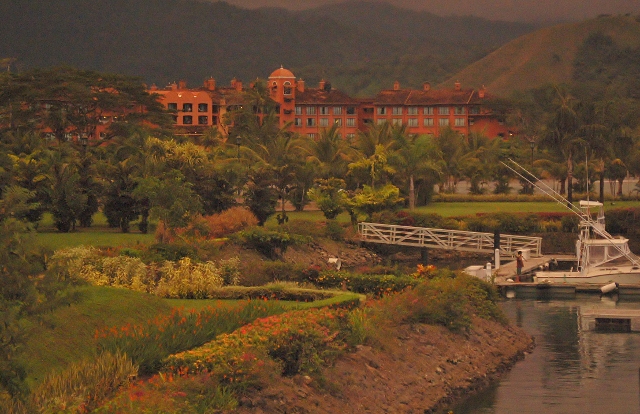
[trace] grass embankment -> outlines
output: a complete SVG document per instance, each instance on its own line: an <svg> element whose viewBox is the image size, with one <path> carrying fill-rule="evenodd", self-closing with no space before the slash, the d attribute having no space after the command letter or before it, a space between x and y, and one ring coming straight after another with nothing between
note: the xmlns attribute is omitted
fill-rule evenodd
<svg viewBox="0 0 640 414"><path fill-rule="evenodd" d="M74 362L97 356L98 342L95 337L95 332L107 328L131 325L140 325L161 315L167 315L174 309L180 309L186 313L193 311L198 312L222 302L231 307L240 301L230 300L163 299L159 297L130 290L108 287L84 286L76 289L79 296L78 302L60 308L42 317L28 321L24 331L27 341L22 353L22 358L28 375L27 384L31 387L40 381L49 373L61 370ZM285 308L297 309L326 306L350 299L357 295L346 293L332 298L305 303L278 301Z"/></svg>

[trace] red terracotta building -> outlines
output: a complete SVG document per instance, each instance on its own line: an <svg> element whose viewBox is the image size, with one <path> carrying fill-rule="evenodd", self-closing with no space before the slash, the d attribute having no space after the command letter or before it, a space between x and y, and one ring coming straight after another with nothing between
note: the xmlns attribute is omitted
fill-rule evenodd
<svg viewBox="0 0 640 414"><path fill-rule="evenodd" d="M395 81L393 89L383 90L372 98L356 99L334 88L327 82L321 81L316 89L308 87L290 71L281 67L273 72L267 80L270 96L278 105L280 125L291 123L291 130L315 139L321 131L336 125L341 136L348 138L372 125L386 122L406 126L409 133L438 135L442 129L449 127L466 135L472 132L480 132L489 137L506 137L509 133L508 129L486 106L488 96L485 89L464 89L457 82L452 89L433 89L426 82L421 90L401 89L399 83ZM218 87L212 78L205 81L202 87L193 89L187 88L186 83L172 84L166 89L151 88L151 92L159 94L165 107L175 112L174 119L178 133L199 135L207 128L215 127L225 136L227 131L222 120L226 112L243 103L243 83L234 79L229 87Z"/></svg>

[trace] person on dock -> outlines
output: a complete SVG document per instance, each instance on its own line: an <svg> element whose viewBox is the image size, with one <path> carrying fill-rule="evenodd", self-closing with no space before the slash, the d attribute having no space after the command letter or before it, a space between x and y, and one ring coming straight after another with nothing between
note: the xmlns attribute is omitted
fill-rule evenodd
<svg viewBox="0 0 640 414"><path fill-rule="evenodd" d="M524 266L524 262L525 260L522 254L522 251L518 251L516 258L516 270L517 268L516 282L520 283L521 279L522 269Z"/></svg>

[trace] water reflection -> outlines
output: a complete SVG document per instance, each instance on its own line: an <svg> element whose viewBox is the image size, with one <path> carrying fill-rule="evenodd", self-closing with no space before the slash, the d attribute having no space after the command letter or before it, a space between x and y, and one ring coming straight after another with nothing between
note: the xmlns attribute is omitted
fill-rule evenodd
<svg viewBox="0 0 640 414"><path fill-rule="evenodd" d="M614 302L591 297L582 297L575 300L561 301L510 300L503 303L503 310L513 322L535 336L537 347L497 383L452 409L456 414L558 413L567 414L604 413L640 413L640 333L603 333L581 330L578 320L581 308L608 307L640 309L640 302Z"/></svg>

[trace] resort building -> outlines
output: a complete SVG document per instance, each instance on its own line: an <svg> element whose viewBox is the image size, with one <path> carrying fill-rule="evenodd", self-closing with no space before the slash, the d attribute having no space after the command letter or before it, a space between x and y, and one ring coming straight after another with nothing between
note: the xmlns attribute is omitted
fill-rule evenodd
<svg viewBox="0 0 640 414"><path fill-rule="evenodd" d="M508 136L509 131L502 120L493 115L487 106L488 96L486 90L463 89L459 82L451 89L433 89L428 82L419 90L401 88L399 83L395 82L392 89L380 91L375 97L363 99L353 98L334 88L326 81L320 81L316 88L307 87L304 81L296 78L291 71L281 67L273 72L267 79L270 97L275 101L280 126L290 124L292 130L314 140L321 131L335 125L340 135L345 138L354 137L358 131L365 131L369 126L387 122L393 125L406 125L408 133L437 135L447 127L466 135L472 132L482 133L491 138ZM234 79L229 87L218 87L214 79L210 77L200 88L187 88L186 82L173 83L163 90L153 86L149 91L158 94L163 105L169 110L174 112L174 121L177 133L189 135L198 135L208 128L216 127L223 136L228 133L224 120L224 114L245 103L245 88L242 82Z"/></svg>

